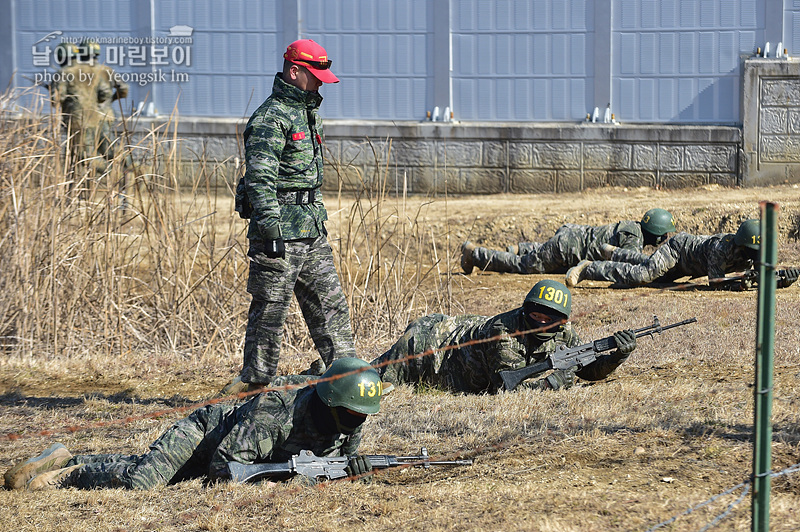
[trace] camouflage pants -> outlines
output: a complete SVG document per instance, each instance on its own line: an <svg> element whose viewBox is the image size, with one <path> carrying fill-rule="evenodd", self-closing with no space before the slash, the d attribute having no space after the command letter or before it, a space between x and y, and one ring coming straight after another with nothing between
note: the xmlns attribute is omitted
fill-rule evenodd
<svg viewBox="0 0 800 532"><path fill-rule="evenodd" d="M429 349L431 345L438 345L438 342L434 342L437 326L449 317L441 314L432 314L417 319L410 323L401 337L382 355L371 362L381 376L382 380L396 384L417 384L421 383L434 384L438 379L438 373L441 366L444 353L440 352L414 358L409 357L423 353Z"/></svg>
<svg viewBox="0 0 800 532"><path fill-rule="evenodd" d="M306 239L286 242L285 259L266 257L262 241L252 240L248 254L251 259L247 291L252 295L244 346L244 362L241 377L243 382L254 383L268 383L276 374L283 334L283 328L289 312L292 295L296 297L316 348L326 365L339 357L356 357L347 302L336 271L330 245L323 234L314 239Z"/></svg>
<svg viewBox="0 0 800 532"><path fill-rule="evenodd" d="M230 405L209 405L198 410L175 424L151 445L148 453L141 455L108 454L88 455L75 455L66 465L84 465L71 473L64 485L85 489L103 488L148 489L206 475L212 455L226 433L224 420L234 407Z"/></svg>
<svg viewBox="0 0 800 532"><path fill-rule="evenodd" d="M529 242L520 242L519 247L519 254L490 250L486 248L476 248L473 252L473 262L475 266L490 271L525 274L563 273L586 257L584 251L582 226L574 226L567 224L558 229L552 238L543 243Z"/></svg>
<svg viewBox="0 0 800 532"><path fill-rule="evenodd" d="M675 250L667 245L662 245L650 256L635 251L623 249L617 249L612 256L613 261L600 261L592 262L581 274L582 279L609 281L630 286L635 286L649 283L658 280L667 281L681 276L680 269L678 263L679 257Z"/></svg>

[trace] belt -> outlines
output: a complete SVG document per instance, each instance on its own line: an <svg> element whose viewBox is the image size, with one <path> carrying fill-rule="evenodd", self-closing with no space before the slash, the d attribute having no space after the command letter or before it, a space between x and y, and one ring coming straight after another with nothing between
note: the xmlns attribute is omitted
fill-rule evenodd
<svg viewBox="0 0 800 532"><path fill-rule="evenodd" d="M305 190L284 192L277 192L277 199L279 204L288 205L302 205L314 203L316 196L316 189Z"/></svg>

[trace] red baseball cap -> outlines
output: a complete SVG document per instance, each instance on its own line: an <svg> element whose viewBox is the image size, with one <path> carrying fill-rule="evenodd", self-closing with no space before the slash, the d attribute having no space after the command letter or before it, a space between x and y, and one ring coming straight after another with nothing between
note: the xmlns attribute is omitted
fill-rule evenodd
<svg viewBox="0 0 800 532"><path fill-rule="evenodd" d="M310 39L296 40L288 46L283 58L293 63L306 67L316 78L324 83L337 83L340 81L330 70L331 62L328 58L326 50L317 43Z"/></svg>

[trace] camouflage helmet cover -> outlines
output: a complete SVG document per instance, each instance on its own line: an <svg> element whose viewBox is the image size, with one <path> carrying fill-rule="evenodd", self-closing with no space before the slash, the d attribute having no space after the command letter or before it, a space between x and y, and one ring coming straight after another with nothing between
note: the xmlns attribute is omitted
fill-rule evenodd
<svg viewBox="0 0 800 532"><path fill-rule="evenodd" d="M544 279L536 283L526 297L524 301L523 307L537 304L569 317L571 312L571 294L568 288L560 282L548 279Z"/></svg>
<svg viewBox="0 0 800 532"><path fill-rule="evenodd" d="M670 232L674 232L676 228L675 220L672 214L667 210L659 208L654 208L647 211L644 215L641 221L642 228L649 233L660 236Z"/></svg>
<svg viewBox="0 0 800 532"><path fill-rule="evenodd" d="M756 219L750 219L743 222L738 229L734 237L734 241L737 245L746 247L751 249L758 250L760 245L760 222Z"/></svg>
<svg viewBox="0 0 800 532"><path fill-rule="evenodd" d="M378 373L370 364L363 360L351 357L336 359L322 376L320 381L316 386L316 392L325 404L331 407L344 407L363 414L376 414L379 410L381 396L383 392L383 384Z"/></svg>

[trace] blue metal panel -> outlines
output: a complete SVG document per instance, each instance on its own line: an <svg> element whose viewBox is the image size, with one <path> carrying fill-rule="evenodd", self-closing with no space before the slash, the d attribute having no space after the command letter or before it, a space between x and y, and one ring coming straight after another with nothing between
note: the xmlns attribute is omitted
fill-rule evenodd
<svg viewBox="0 0 800 532"><path fill-rule="evenodd" d="M593 106L588 87L593 87L593 69L589 63L589 53L594 51L594 3L583 0L505 0L501 2L482 0L453 0L452 32L453 62L452 82L455 115L462 120L555 120L580 121ZM518 98L525 98L524 105Z"/></svg>
<svg viewBox="0 0 800 532"><path fill-rule="evenodd" d="M248 117L271 92L274 75L281 68L283 51L287 43L279 42L281 30L277 22L281 16L280 2L276 0L264 0L257 2L242 0L229 0L223 3L210 0L161 0L155 3L155 36L167 36L174 25L192 26L191 65L179 65L168 69L187 75L189 81L179 84L172 82L157 84L155 95L156 107L162 112L169 112L174 106L179 93L178 110L183 115Z"/></svg>
<svg viewBox="0 0 800 532"><path fill-rule="evenodd" d="M784 9L784 46L790 56L796 56L800 55L800 0L785 0Z"/></svg>
<svg viewBox="0 0 800 532"><path fill-rule="evenodd" d="M443 68L445 61L434 61L451 50L432 48L435 41L442 48L441 26L450 24L453 70L450 76L455 115L459 120L581 120L596 104L593 92L603 85L604 78L595 79L594 48L610 47L612 110L620 121L739 123L741 57L770 39L776 47L778 36L765 37L765 0L612 0L611 43L595 43L595 0L311 0L299 2L299 35L317 40L328 49L341 84L322 87L326 118L421 120L433 105L434 79L438 98L446 91L448 75L433 71L434 63ZM153 36L165 37L176 24L194 28L186 62L177 64L134 66L122 54L125 45L105 45L102 58L124 76L156 70L167 76L163 83L132 84L128 105L152 98L161 112L170 112L177 101L182 115L248 116L268 95L284 49L284 0L160 0L151 4L140 0L73 0L15 0L17 86L28 84L21 76L32 77L55 68L33 64L36 42L53 30L73 38L149 37L151 14L138 12L152 4ZM783 42L791 55L800 55L800 0L783 0ZM448 1L452 19L433 21L434 2Z"/></svg>
<svg viewBox="0 0 800 532"><path fill-rule="evenodd" d="M413 120L422 120L425 116L432 90L427 60L432 53L449 53L445 50L430 51L430 36L432 31L431 4L425 0L383 0L378 3L368 0L308 0L300 4L301 37L314 39L325 47L333 61L333 70L342 82L337 85L325 86L320 90L325 98L321 114L326 118L359 118ZM353 101L351 93L355 89L360 97Z"/></svg>
<svg viewBox="0 0 800 532"><path fill-rule="evenodd" d="M738 123L741 74L740 55L752 52L755 41L763 41L764 16L757 16L759 7L763 9L763 0L662 0L656 5L650 1L613 0L612 59L612 110L619 109L616 118L624 122L648 122L652 121L718 123Z"/></svg>
<svg viewBox="0 0 800 532"><path fill-rule="evenodd" d="M130 0L121 0L117 2L100 2L96 0L86 0L74 4L57 0L28 0L15 2L15 59L17 71L13 82L21 89L31 86L35 79L45 84L52 80L52 75L59 71L53 59L54 50L62 40L79 41L84 38L93 38L103 43L102 61L105 57L109 46L118 47L123 45L106 45L104 40L131 34L133 30ZM22 107L48 109L49 97L44 89L28 92L19 103ZM133 85L131 91L134 95L143 92L138 86ZM43 40L49 35L49 40Z"/></svg>
<svg viewBox="0 0 800 532"><path fill-rule="evenodd" d="M800 51L800 12L793 12L791 15L791 27L792 31L791 42L791 49L788 51L790 55L797 55Z"/></svg>

